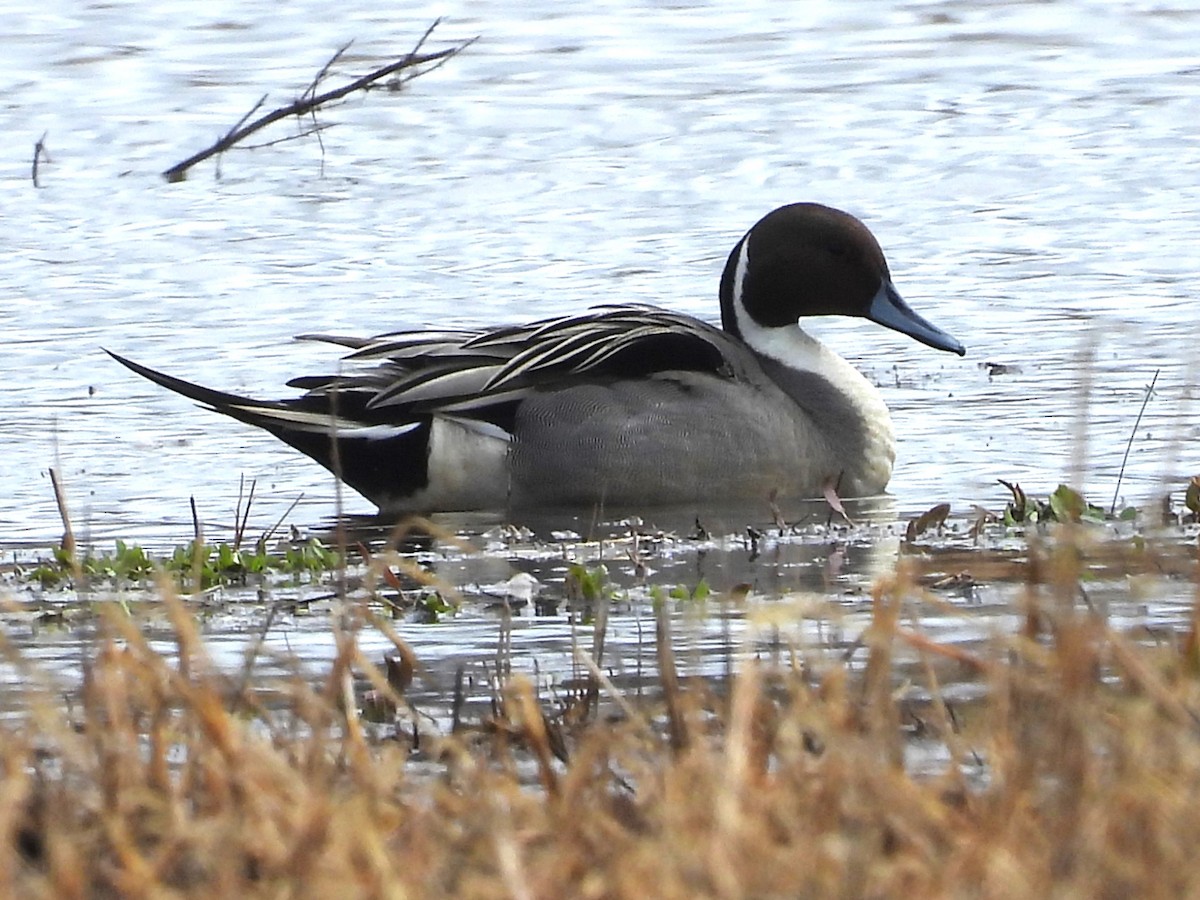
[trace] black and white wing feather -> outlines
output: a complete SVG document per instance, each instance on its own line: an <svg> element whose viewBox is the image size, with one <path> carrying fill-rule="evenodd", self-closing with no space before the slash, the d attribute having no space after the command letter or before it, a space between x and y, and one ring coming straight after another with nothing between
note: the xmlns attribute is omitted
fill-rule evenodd
<svg viewBox="0 0 1200 900"><path fill-rule="evenodd" d="M353 348L345 360L353 369L341 374L294 379L288 385L307 389L309 400L332 393L356 395L349 406L372 419L384 416L392 419L444 413L477 417L503 426L513 405L532 392L586 380L644 377L658 371L685 370L719 373L727 367L727 336L720 330L691 317L649 306L601 306L586 315L551 318L524 325L474 332L401 332L361 340L326 336L305 336Z"/></svg>

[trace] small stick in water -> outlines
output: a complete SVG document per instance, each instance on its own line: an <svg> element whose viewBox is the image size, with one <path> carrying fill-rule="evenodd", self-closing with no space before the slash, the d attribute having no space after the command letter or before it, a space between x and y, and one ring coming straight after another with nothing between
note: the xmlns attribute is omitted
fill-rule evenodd
<svg viewBox="0 0 1200 900"><path fill-rule="evenodd" d="M47 163L51 162L50 156L45 144L45 140L48 134L48 130L36 141L32 164L32 181L35 188L40 188L39 177L39 165L42 158L44 157Z"/></svg>
<svg viewBox="0 0 1200 900"><path fill-rule="evenodd" d="M1147 389L1138 415L1128 440L1120 468L1109 513L1111 517L1115 512L1115 506L1118 499L1119 491L1128 459L1130 454L1132 445L1161 370L1157 369Z"/></svg>
<svg viewBox="0 0 1200 900"><path fill-rule="evenodd" d="M61 544L62 549L74 559L76 544L66 500L65 493L55 468L51 467L49 473L58 509L64 528L64 532Z"/></svg>

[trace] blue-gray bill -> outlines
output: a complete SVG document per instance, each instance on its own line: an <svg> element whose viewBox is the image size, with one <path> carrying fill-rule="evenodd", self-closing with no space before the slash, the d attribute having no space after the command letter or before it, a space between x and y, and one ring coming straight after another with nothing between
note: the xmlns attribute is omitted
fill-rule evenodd
<svg viewBox="0 0 1200 900"><path fill-rule="evenodd" d="M866 318L885 327L895 330L933 348L964 356L967 350L957 339L926 320L910 308L889 280L885 280L869 305Z"/></svg>

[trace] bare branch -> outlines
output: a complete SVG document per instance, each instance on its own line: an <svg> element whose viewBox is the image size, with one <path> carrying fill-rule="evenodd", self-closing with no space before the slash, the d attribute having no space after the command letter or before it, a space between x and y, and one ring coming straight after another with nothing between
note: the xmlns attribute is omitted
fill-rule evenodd
<svg viewBox="0 0 1200 900"><path fill-rule="evenodd" d="M412 73L407 76L400 75L386 83L389 90L399 90L402 85L415 78L419 74L424 74L435 71L447 62L451 57L475 42L477 36L465 42L456 49L455 54L448 55L436 61L428 69ZM420 38L410 54L418 53L441 20L440 17L434 21ZM364 86L368 91L373 85Z"/></svg>
<svg viewBox="0 0 1200 900"><path fill-rule="evenodd" d="M365 89L373 83L394 73L407 71L430 63L441 64L475 42L475 37L445 50L421 54L420 49L441 20L437 19L425 32L412 50L402 58L336 89L318 95L314 93L319 83L350 45L341 47L315 76L302 96L288 106L277 109L247 124L245 120L262 106L266 96L228 132L211 146L164 171L163 176L170 182L182 181L193 166L232 147L247 136L283 118L312 114L319 107L342 98L356 91ZM428 70L412 71L404 80L410 80Z"/></svg>

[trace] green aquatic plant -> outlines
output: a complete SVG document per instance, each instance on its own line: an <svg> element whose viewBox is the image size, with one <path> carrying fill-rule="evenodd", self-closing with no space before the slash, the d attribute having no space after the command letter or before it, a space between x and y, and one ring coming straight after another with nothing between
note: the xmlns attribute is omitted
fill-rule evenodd
<svg viewBox="0 0 1200 900"><path fill-rule="evenodd" d="M445 597L441 592L435 590L423 593L414 603L414 610L422 615L424 623L431 624L441 621L442 617L457 611L457 605Z"/></svg>
<svg viewBox="0 0 1200 900"><path fill-rule="evenodd" d="M701 579L692 590L685 585L678 584L668 588L660 585L652 585L649 591L651 599L656 610L666 604L669 599L682 603L703 603L712 593L711 589L705 580Z"/></svg>
<svg viewBox="0 0 1200 900"><path fill-rule="evenodd" d="M1018 484L1000 480L1012 496L1001 517L1005 526L1031 525L1052 522L1081 522L1102 523L1109 518L1103 508L1091 503L1078 491L1062 483L1044 500L1030 496ZM1130 507L1114 518L1127 519L1135 517L1138 511Z"/></svg>
<svg viewBox="0 0 1200 900"><path fill-rule="evenodd" d="M693 589L689 589L684 585L677 585L669 590L669 596L673 599L685 602L701 603L709 597L711 593L711 589L705 580L701 579Z"/></svg>
<svg viewBox="0 0 1200 900"><path fill-rule="evenodd" d="M151 577L156 570L156 563L139 545L117 540L113 553L87 554L79 558L67 548L61 546L54 549L52 557L42 561L28 573L28 578L46 588L57 588L78 579L86 579L94 581L138 581Z"/></svg>
<svg viewBox="0 0 1200 900"><path fill-rule="evenodd" d="M41 560L28 574L29 579L48 589L99 583L136 584L150 581L161 572L169 573L179 585L197 585L202 589L219 585L245 584L250 576L285 575L317 575L336 570L342 566L342 555L314 537L305 541L288 543L275 553L269 552L262 541L251 551L227 543L209 544L201 540L176 546L170 554L162 557L153 556L139 545L117 540L113 552L87 553L80 558L65 547L55 548L50 558Z"/></svg>
<svg viewBox="0 0 1200 900"><path fill-rule="evenodd" d="M590 567L574 562L568 568L566 585L568 596L580 599L584 604L592 605L604 599L612 599L613 589L608 580L608 568L602 564Z"/></svg>

